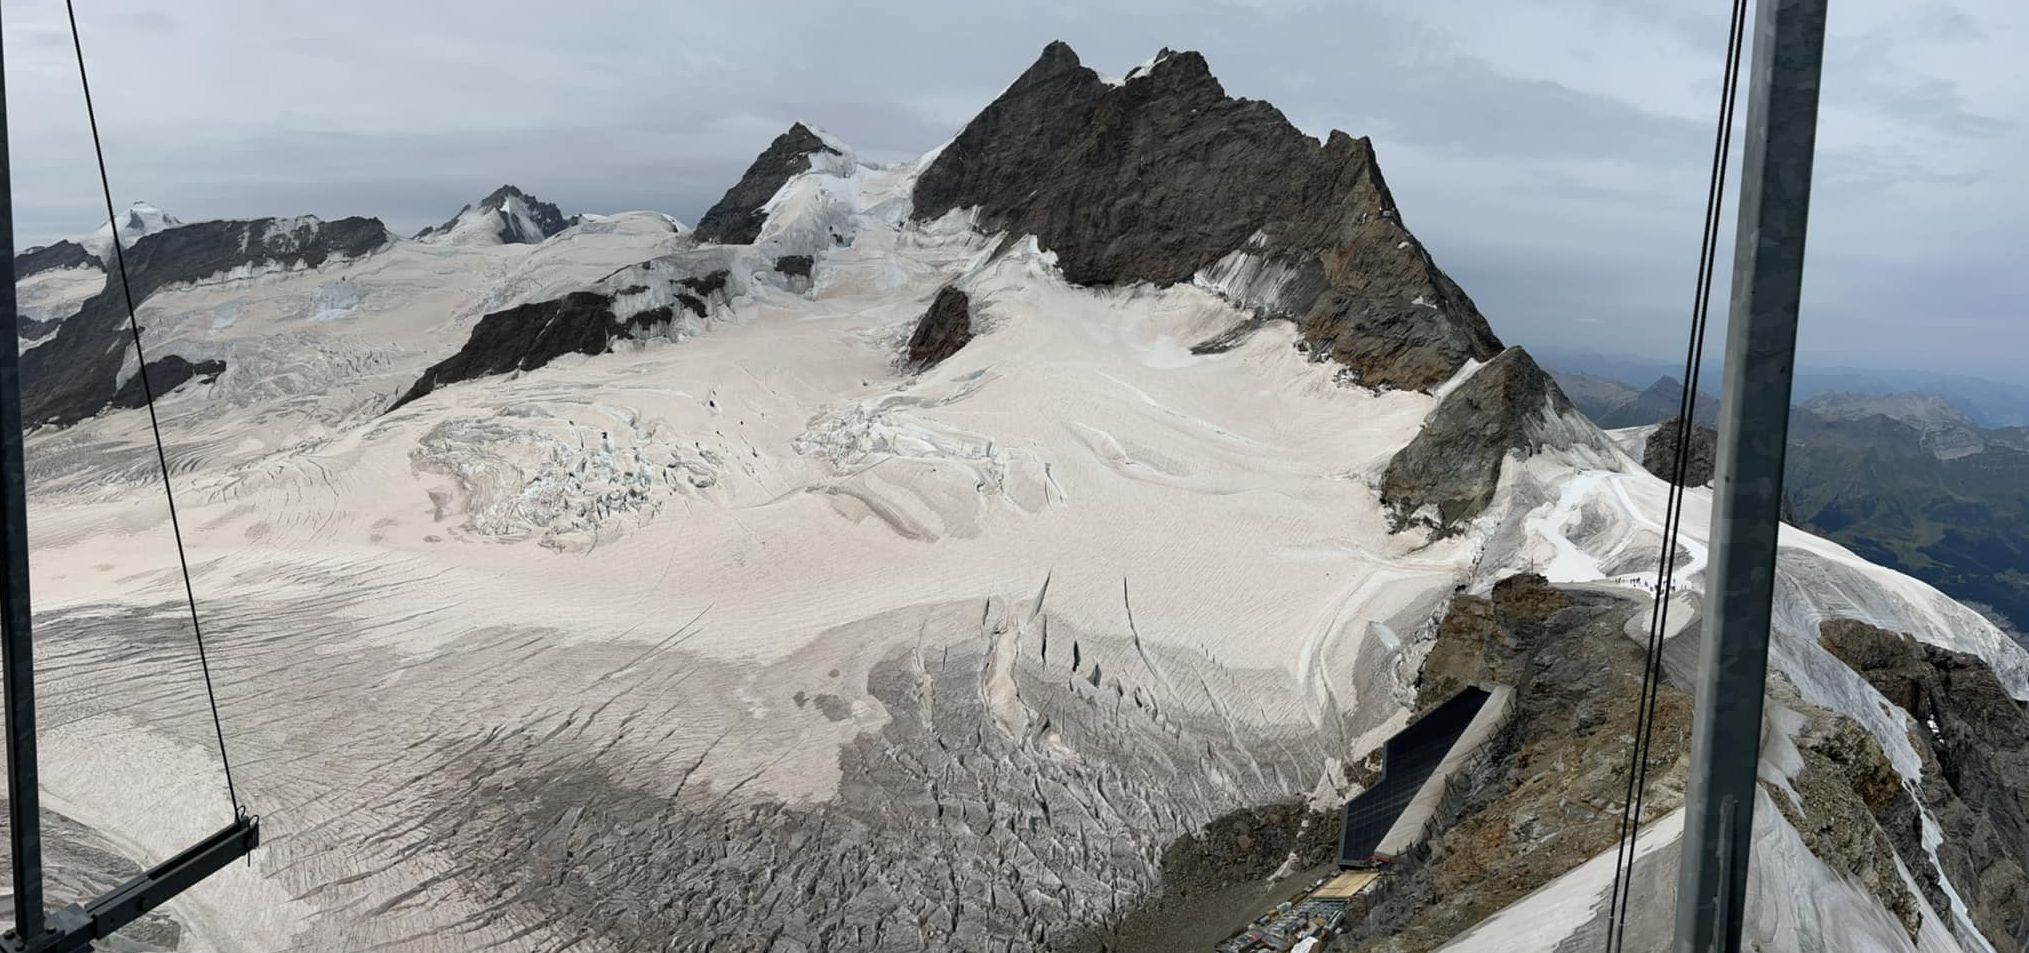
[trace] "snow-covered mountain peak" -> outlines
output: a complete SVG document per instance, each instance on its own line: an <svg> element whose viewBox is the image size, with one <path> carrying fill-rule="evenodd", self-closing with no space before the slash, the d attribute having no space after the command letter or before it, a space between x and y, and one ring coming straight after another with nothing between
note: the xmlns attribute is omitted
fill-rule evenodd
<svg viewBox="0 0 2029 953"><path fill-rule="evenodd" d="M778 134L692 235L653 212L585 217L558 239L506 246L500 231L540 203L503 187L418 241L390 241L374 220L199 223L140 243L137 292L164 381L164 439L178 450L200 589L232 615L220 653L262 664L246 791L302 822L292 850L320 861L250 869L242 898L191 925L262 948L440 953L521 947L622 949L707 938L870 951L1064 949L1145 915L1159 920L1179 855L1263 899L1277 864L1306 884L1308 842L1332 837L1336 819L1280 809L1306 798L1330 806L1373 779L1369 756L1447 680L1512 687L1515 703L1422 856L1395 866L1375 923L1428 949L1545 953L1597 933L1618 758L1672 489L1606 443L1524 351L1503 344L1403 224L1367 140L1303 135L1268 104L1227 98L1194 53L1168 53L1111 86L1055 44L943 150L886 168L803 122ZM2029 693L2029 653L1935 590L1786 527L1771 635L1778 692L1748 928L1763 949L1815 935L1825 948L1974 953L1974 918L2007 910L2021 825L1980 820L2012 775L1957 747ZM107 503L157 488L134 476L122 299L97 292L23 358L35 475L56 664L96 674L53 683L52 720L102 718L107 696L161 658L132 648L163 594L129 585L148 511ZM152 756L61 745L47 779L89 826L172 851L155 784L104 785L109 758L164 778L206 767L175 725L122 720ZM1687 488L1666 674L1694 652L1712 494ZM1990 665L1979 711L1941 710L1928 732L1885 694L1920 661L1944 676ZM1821 643L1822 622L1853 619L1969 656L1881 658L1891 635ZM1221 830L1247 832L1264 867L1213 856ZM667 898L620 922L597 912L611 895ZM1188 918L1237 930L1260 905ZM362 935L358 910L401 910ZM1663 806L1647 841L1676 836ZM1143 948L1210 949L1219 936ZM1438 875L1452 901L1418 897Z"/></svg>
<svg viewBox="0 0 2029 953"><path fill-rule="evenodd" d="M700 241L730 245L753 243L760 235L768 216L766 207L792 178L814 170L849 176L858 164L850 149L831 136L820 133L799 120L772 141L731 188L699 220L694 231Z"/></svg>
<svg viewBox="0 0 2029 953"><path fill-rule="evenodd" d="M554 204L544 202L512 185L502 185L475 204L468 204L443 224L422 230L414 238L419 241L454 244L537 244L561 232L572 224Z"/></svg>
<svg viewBox="0 0 2029 953"><path fill-rule="evenodd" d="M116 225L122 247L129 247L141 237L181 226L184 222L151 203L137 202L78 243L102 260L112 255L112 244Z"/></svg>

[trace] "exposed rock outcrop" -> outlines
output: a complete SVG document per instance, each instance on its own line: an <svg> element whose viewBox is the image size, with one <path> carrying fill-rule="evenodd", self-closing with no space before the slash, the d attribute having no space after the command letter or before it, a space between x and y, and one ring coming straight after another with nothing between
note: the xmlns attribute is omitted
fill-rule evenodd
<svg viewBox="0 0 2029 953"><path fill-rule="evenodd" d="M1820 643L1913 718L1912 743L1925 761L1920 797L1941 826L1944 840L1937 848L1938 861L1964 901L1981 933L1998 949L2024 949L2029 942L2029 794L2029 717L1980 658L1946 649L1852 620L1831 620L1820 626Z"/></svg>
<svg viewBox="0 0 2029 953"><path fill-rule="evenodd" d="M147 365L146 387L142 374L133 374L114 396L110 403L112 407L127 409L138 408L146 405L149 388L158 399L195 378L202 383L211 383L227 368L224 361L215 359L192 362L181 356L173 354L158 360L151 360Z"/></svg>
<svg viewBox="0 0 2029 953"><path fill-rule="evenodd" d="M1631 602L1587 592L1559 590L1538 575L1520 575L1500 581L1488 596L1458 595L1443 622L1417 682L1418 708L1427 708L1472 685L1503 684L1514 687L1514 712L1509 725L1488 741L1482 766L1427 844L1393 865L1336 949L1421 953L1443 947L1462 931L1599 854L1612 851L1625 798L1643 661L1642 647L1624 636L1624 627L1641 609ZM1690 729L1691 699L1673 686L1663 685L1658 701L1643 816L1659 818L1680 804Z"/></svg>
<svg viewBox="0 0 2029 953"><path fill-rule="evenodd" d="M700 241L724 244L750 244L757 238L767 218L762 208L790 178L810 169L810 156L822 153L839 154L838 150L799 121L775 139L752 163L741 178L698 221L694 233Z"/></svg>
<svg viewBox="0 0 2029 953"><path fill-rule="evenodd" d="M946 286L939 291L932 304L919 321L907 345L907 365L916 370L927 369L954 354L971 340L973 336L969 295L953 286Z"/></svg>
<svg viewBox="0 0 2029 953"><path fill-rule="evenodd" d="M1330 870L1339 820L1298 802L1238 810L1217 818L1197 832L1173 840L1161 853L1161 893L1107 926L1090 930L1059 948L1068 953L1170 953L1177 950L1208 950L1232 934L1235 927L1289 897L1314 878Z"/></svg>
<svg viewBox="0 0 2029 953"><path fill-rule="evenodd" d="M813 272L814 260L812 256L804 255L790 255L777 258L774 264L775 270L779 273L792 277L810 278Z"/></svg>
<svg viewBox="0 0 2029 953"><path fill-rule="evenodd" d="M391 238L377 218L350 218L328 222L305 218L216 221L181 226L143 236L124 252L128 278L137 305L164 287L199 280L240 269L316 267L331 259L360 257L384 246ZM83 303L77 314L65 320L62 333L22 354L23 418L28 425L67 425L89 417L110 406L121 389L120 373L129 351L126 300L117 281Z"/></svg>
<svg viewBox="0 0 2029 953"><path fill-rule="evenodd" d="M1951 909L1936 868L1922 848L1921 816L1915 800L1873 737L1850 717L1806 704L1780 681L1770 686L1782 704L1804 715L1809 721L1795 741L1803 765L1788 781L1796 797L1764 781L1773 804L1796 831L1812 854L1851 879L1895 916L1913 941L1922 925L1922 910L1895 867L1898 857L1916 880L1933 910Z"/></svg>
<svg viewBox="0 0 2029 953"><path fill-rule="evenodd" d="M511 185L503 185L476 204L463 206L459 213L440 225L424 229L413 237L417 240L427 240L455 235L472 237L487 242L497 241L503 244L536 244L561 232L572 224L556 205L542 201Z"/></svg>
<svg viewBox="0 0 2029 953"><path fill-rule="evenodd" d="M1582 419L1554 382L1521 347L1504 350L1443 397L1416 438L1392 459L1382 479L1381 497L1399 528L1417 522L1447 532L1484 511L1495 493L1506 457L1512 452L1533 453L1547 447L1563 448L1599 442L1598 432Z"/></svg>
<svg viewBox="0 0 2029 953"><path fill-rule="evenodd" d="M1678 443L1681 433L1681 418L1671 418L1650 434L1644 446L1643 466L1652 474L1666 480L1673 480ZM1694 425L1687 450L1683 484L1694 487L1707 485L1712 481L1716 462L1717 431L1709 427Z"/></svg>
<svg viewBox="0 0 2029 953"><path fill-rule="evenodd" d="M16 282L44 271L86 266L103 270L106 265L81 244L67 240L61 240L52 244L31 249L16 255L14 265Z"/></svg>
<svg viewBox="0 0 2029 953"><path fill-rule="evenodd" d="M1229 97L1198 53L1163 51L1152 66L1117 86L1104 82L1063 43L1055 43L925 168L914 189L915 217L930 220L956 208L977 208L981 230L1035 236L1070 281L1088 285L1201 280L1258 315L1294 321L1314 354L1343 363L1370 387L1427 388L1447 379L1469 359L1490 359L1502 346L1471 302L1403 226L1368 141L1334 131L1323 145L1294 126L1268 103Z"/></svg>
<svg viewBox="0 0 2029 953"><path fill-rule="evenodd" d="M613 313L614 296L589 291L575 292L558 299L524 305L481 317L464 346L456 353L426 370L420 379L388 409L395 410L443 386L479 377L538 368L565 354L604 354L614 339L670 322L674 312L666 306L632 315L623 322Z"/></svg>
<svg viewBox="0 0 2029 953"><path fill-rule="evenodd" d="M482 316L459 351L427 369L418 380L387 409L393 411L444 386L481 377L537 369L566 354L603 355L619 340L673 336L678 326L696 328L694 322L709 315L713 301L723 301L730 272L722 267L702 274L671 274L672 259L657 259L610 276L604 284L609 290L576 291L557 299L530 303Z"/></svg>

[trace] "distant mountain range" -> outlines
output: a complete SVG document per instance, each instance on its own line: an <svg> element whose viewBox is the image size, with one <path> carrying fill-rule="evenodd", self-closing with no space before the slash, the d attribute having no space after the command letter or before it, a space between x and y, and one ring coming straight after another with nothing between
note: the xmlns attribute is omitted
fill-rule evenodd
<svg viewBox="0 0 2029 953"><path fill-rule="evenodd" d="M1843 394L1884 396L1902 394L1923 394L1939 396L1975 424L1988 428L2029 427L2029 386L1968 375L1918 370L1804 367L1797 370L1794 397L1800 402L1823 396ZM1574 375L1625 385L1665 378L1681 379L1684 362L1530 345L1531 353L1570 390L1569 378ZM1701 374L1700 389L1713 395L1721 391L1721 367L1717 360L1708 360Z"/></svg>
<svg viewBox="0 0 2029 953"><path fill-rule="evenodd" d="M1944 394L1846 392L1811 395L1793 408L1785 493L1798 525L1837 541L1870 560L1905 571L1960 599L2012 622L2003 625L2029 644L2022 630L2029 625L2029 427L1984 427ZM1554 371L1553 375L1579 409L1607 429L1653 426L1676 418L1683 388L1677 377L1662 376L1644 390L1624 380L1584 372ZM1718 401L1700 393L1694 420L1705 427L1714 425ZM2029 413L2029 396L2020 409Z"/></svg>

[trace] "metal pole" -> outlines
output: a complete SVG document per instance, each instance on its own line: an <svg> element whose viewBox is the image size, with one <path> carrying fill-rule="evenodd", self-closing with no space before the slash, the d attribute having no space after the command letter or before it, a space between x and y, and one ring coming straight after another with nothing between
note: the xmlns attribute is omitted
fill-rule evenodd
<svg viewBox="0 0 2029 953"><path fill-rule="evenodd" d="M0 250L7 258L0 277L0 334L5 334L5 346L0 348L0 539L0 644L0 684L4 689L11 856L16 932L26 942L40 937L45 929L36 744L25 483L19 373L17 304L13 260L15 246L11 214L11 177L6 130L4 58L0 58Z"/></svg>
<svg viewBox="0 0 2029 953"><path fill-rule="evenodd" d="M1739 953L1752 833L1783 478L1817 114L1827 0L1757 0L1740 204L1714 490L1704 631L1681 858L1675 949L1679 953Z"/></svg>

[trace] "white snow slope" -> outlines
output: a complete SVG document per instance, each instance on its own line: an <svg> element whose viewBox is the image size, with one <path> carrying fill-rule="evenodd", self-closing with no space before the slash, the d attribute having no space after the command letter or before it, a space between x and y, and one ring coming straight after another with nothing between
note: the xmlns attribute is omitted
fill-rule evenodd
<svg viewBox="0 0 2029 953"><path fill-rule="evenodd" d="M112 242L116 224L122 247L130 246L141 237L184 224L181 220L148 203L136 202L112 220L98 228L93 234L77 241L101 261L110 264L113 253Z"/></svg>
<svg viewBox="0 0 2029 953"><path fill-rule="evenodd" d="M906 224L913 170L840 159L795 178L776 196L760 247L723 252L735 270L731 312L688 334L444 388L387 416L380 412L427 367L459 347L479 314L576 290L648 258L706 254L651 213L599 219L536 246L402 242L357 262L165 290L142 307L155 351L228 360L216 383L179 388L160 408L240 794L264 819L266 847L174 904L189 950L625 949L631 944L534 915L487 857L532 859L566 841L590 867L572 798L621 789L677 811L809 810L854 799L872 745L893 765L942 756L903 733L963 713L898 708L890 682L931 684L961 658L978 723L957 739L955 765L911 795L965 836L1027 866L1018 921L1064 927L1147 893L1162 845L1222 811L1332 789L1335 762L1364 753L1400 724L1420 656L1452 591L1533 567L1558 580L1632 581L1653 566L1667 488L1626 458L1603 470L1544 455L1508 469L1494 507L1470 533L1444 540L1390 534L1374 482L1435 404L1431 396L1345 387L1273 325L1226 354L1188 351L1240 316L1202 287L1082 289L1064 283L1032 241L978 236L960 212L927 226ZM34 588L40 618L45 784L53 806L154 861L224 822L226 808L143 413L119 412L30 439ZM1862 681L1815 646L1817 620L1849 615L1988 658L2015 692L2029 696L2029 658L1986 622L1928 587L1803 533L1785 532L1775 662L1808 700L1860 718L1909 777L1917 768L1901 724ZM1752 918L1765 950L1796 950L1784 931L1839 888L1770 810ZM925 894L867 914L911 934L837 934L834 949L984 948L974 922L1017 896L994 886L955 905ZM916 377L899 370L897 351L938 287L953 281L970 293L984 332L948 361ZM1604 883L1586 867L1488 924L1499 950L1552 949L1555 909L1592 906ZM1019 753L1032 799L947 800L971 745ZM1912 948L1883 916L1842 918L1854 950ZM578 765L559 813L532 820L540 770ZM767 264L781 253L819 253L814 280L791 284ZM1046 831L1075 813L1096 825L1060 856ZM1698 566L1710 496L1692 490L1685 521ZM726 933L658 938L672 949L749 948ZM1108 737L1150 761L1123 774ZM1103 712L1108 732L1085 731L1074 712ZM712 905L760 909L751 890ZM1938 929L1921 949L1959 949Z"/></svg>

